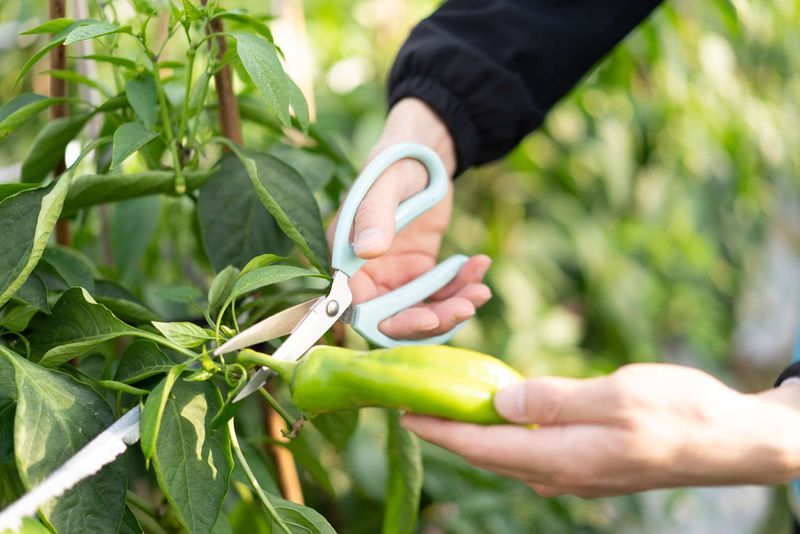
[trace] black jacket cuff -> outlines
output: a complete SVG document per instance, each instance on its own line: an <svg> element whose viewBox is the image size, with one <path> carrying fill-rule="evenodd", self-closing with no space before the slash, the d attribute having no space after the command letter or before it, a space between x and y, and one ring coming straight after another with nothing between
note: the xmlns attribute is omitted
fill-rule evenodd
<svg viewBox="0 0 800 534"><path fill-rule="evenodd" d="M420 76L406 78L390 88L388 97L389 109L403 98L414 97L424 101L440 118L446 126L453 140L456 152L456 176L475 164L475 156L480 150L480 136L467 108L461 100L444 86L434 79Z"/></svg>
<svg viewBox="0 0 800 534"><path fill-rule="evenodd" d="M798 361L793 363L789 366L780 374L775 383L773 387L778 387L785 381L790 378L800 378L800 361Z"/></svg>

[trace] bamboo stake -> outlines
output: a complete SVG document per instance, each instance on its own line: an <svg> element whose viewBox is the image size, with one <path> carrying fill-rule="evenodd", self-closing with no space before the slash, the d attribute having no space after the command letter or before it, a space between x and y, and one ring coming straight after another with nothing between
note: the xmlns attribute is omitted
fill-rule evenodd
<svg viewBox="0 0 800 534"><path fill-rule="evenodd" d="M219 104L219 115L222 134L239 145L243 144L243 137L239 110L233 87L232 67L227 64L214 75L215 87ZM222 58L227 50L227 44L223 33L223 23L219 17L210 22L209 32L221 34L217 37L217 57ZM207 4L207 0L202 0L203 7ZM209 50L213 44L209 40Z"/></svg>
<svg viewBox="0 0 800 534"><path fill-rule="evenodd" d="M69 221L60 218L56 226L56 242L61 245L70 246L72 241L71 231ZM50 51L50 70L64 70L66 66L66 48L62 46L57 46ZM50 96L54 98L66 97L66 80L50 75ZM66 18L66 0L49 0L49 19ZM50 107L50 114L52 120L67 116L68 110L66 102ZM56 176L60 175L66 170L63 153L54 171Z"/></svg>

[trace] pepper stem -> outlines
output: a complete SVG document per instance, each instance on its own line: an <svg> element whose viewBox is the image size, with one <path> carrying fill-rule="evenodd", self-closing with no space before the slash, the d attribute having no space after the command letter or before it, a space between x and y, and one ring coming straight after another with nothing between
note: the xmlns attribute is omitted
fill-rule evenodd
<svg viewBox="0 0 800 534"><path fill-rule="evenodd" d="M290 383L295 369L298 363L294 362L278 360L266 354L255 351L251 349L244 349L238 353L237 361L242 364L254 364L267 367L275 371L281 378L285 382Z"/></svg>

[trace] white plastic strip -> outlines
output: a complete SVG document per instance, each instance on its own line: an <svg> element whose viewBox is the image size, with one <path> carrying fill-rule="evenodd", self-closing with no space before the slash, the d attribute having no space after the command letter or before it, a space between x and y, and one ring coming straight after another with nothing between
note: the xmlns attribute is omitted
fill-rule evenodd
<svg viewBox="0 0 800 534"><path fill-rule="evenodd" d="M35 515L39 509L51 500L58 497L81 481L97 473L106 465L113 461L126 450L128 446L139 440L139 429L140 411L138 405L88 443L79 451L54 471L37 486L0 512L0 532L10 531L15 532L21 528L23 518Z"/></svg>

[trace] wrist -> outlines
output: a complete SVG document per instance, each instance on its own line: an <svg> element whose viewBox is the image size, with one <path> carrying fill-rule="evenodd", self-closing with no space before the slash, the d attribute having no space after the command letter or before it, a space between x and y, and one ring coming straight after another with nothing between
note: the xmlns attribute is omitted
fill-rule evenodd
<svg viewBox="0 0 800 534"><path fill-rule="evenodd" d="M760 403L761 409L769 412L768 420L773 421L773 429L765 434L765 438L778 447L775 457L779 468L787 472L787 479L800 477L800 380L792 379L777 387L751 396Z"/></svg>
<svg viewBox="0 0 800 534"><path fill-rule="evenodd" d="M391 145L403 142L413 142L422 144L429 147L437 153L443 162L450 176L454 174L457 162L454 142L445 124L433 110L422 100L415 98L404 98L397 102L389 112L382 135L375 149L376 152L381 150Z"/></svg>

